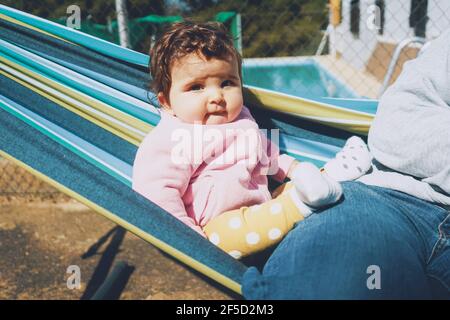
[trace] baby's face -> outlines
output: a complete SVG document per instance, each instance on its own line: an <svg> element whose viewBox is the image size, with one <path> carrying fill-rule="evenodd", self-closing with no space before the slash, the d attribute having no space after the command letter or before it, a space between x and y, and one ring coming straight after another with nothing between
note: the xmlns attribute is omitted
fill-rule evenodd
<svg viewBox="0 0 450 320"><path fill-rule="evenodd" d="M243 100L240 80L237 62L233 59L228 61L212 58L208 60L194 53L182 57L172 65L171 76L172 81L169 96L170 102L166 100L162 92L158 94L159 101L167 111L179 118L184 122L190 123L213 124L221 124L230 122L236 119L240 113L243 106Z"/></svg>

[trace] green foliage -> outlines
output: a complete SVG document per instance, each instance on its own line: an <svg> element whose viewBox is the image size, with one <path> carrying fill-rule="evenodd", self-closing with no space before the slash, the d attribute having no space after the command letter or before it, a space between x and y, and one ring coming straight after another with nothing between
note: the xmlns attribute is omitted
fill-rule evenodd
<svg viewBox="0 0 450 320"><path fill-rule="evenodd" d="M43 0L39 1L31 0L0 0L0 3L47 19L56 19L67 16L66 10L69 5L78 5L81 10L82 19L89 19L96 23L102 24L106 24L109 18L116 19L115 4L115 0ZM165 15L165 7L164 0L127 0L127 9L130 18L137 18L145 15L152 14Z"/></svg>
<svg viewBox="0 0 450 320"><path fill-rule="evenodd" d="M250 0L243 2L239 0L229 0L225 1L219 1L209 7L205 7L192 13L192 17L198 20L210 20L219 11L236 11L240 13L242 18L243 52L244 57L296 56L314 54L320 42L322 36L321 31L326 28L328 17L326 4L328 0Z"/></svg>

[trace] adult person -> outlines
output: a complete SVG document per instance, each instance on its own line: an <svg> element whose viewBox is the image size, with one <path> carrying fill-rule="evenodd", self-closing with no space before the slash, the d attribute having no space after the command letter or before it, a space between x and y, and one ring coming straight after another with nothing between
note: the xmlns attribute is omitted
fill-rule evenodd
<svg viewBox="0 0 450 320"><path fill-rule="evenodd" d="M276 249L260 273L255 267L248 270L243 278L243 293L246 298L253 299L450 299L450 53L450 29L429 44L423 55L406 63L398 79L381 98L376 116L368 136L369 147L375 159L372 173L362 177L359 182L347 182L343 184L344 198L343 202L297 224Z"/></svg>

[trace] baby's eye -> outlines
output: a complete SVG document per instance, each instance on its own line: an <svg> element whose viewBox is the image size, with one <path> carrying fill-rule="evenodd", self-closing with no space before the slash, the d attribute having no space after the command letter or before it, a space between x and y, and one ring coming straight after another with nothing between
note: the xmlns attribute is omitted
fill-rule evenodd
<svg viewBox="0 0 450 320"><path fill-rule="evenodd" d="M222 82L222 85L223 87L228 86L233 86L234 84L234 82L230 80L226 80Z"/></svg>
<svg viewBox="0 0 450 320"><path fill-rule="evenodd" d="M200 84L196 84L189 87L190 92L191 91L197 91L202 89L202 86Z"/></svg>

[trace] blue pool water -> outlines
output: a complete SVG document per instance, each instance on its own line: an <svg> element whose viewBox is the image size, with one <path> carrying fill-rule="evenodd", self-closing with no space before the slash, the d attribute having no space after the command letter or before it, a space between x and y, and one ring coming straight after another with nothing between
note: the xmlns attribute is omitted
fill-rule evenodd
<svg viewBox="0 0 450 320"><path fill-rule="evenodd" d="M303 59L294 58L290 60L286 59L268 58L270 59L248 59L244 60L243 69L243 78L245 84L281 92L296 96L316 98L321 97L344 98L359 98L361 97L325 69L318 63L312 59L307 58Z"/></svg>

